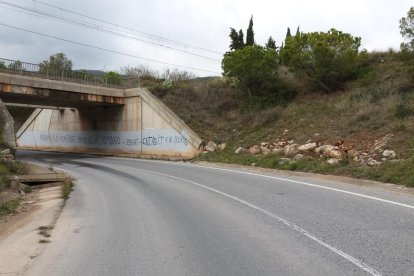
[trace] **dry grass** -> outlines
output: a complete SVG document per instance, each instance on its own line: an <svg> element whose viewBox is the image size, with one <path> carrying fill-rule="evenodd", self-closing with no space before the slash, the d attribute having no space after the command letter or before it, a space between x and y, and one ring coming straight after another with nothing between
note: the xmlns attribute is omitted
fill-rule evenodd
<svg viewBox="0 0 414 276"><path fill-rule="evenodd" d="M73 189L73 182L71 178L66 178L63 183L62 190L62 197L65 199L69 198L69 196L71 192Z"/></svg>
<svg viewBox="0 0 414 276"><path fill-rule="evenodd" d="M358 168L351 160L334 169L321 163L305 161L286 169L302 170L346 175L404 184L410 186L414 185L414 178L409 168L412 164L414 153L414 86L411 82L413 73L402 63L399 53L389 52L370 53L365 75L353 83L349 83L346 90L331 94L307 90L307 86L298 79L289 81L297 83L296 88L300 90L297 98L291 103L285 106L276 106L264 109L255 109L245 108L246 94L219 79L199 80L177 84L163 93L163 101L171 108L204 139L218 142L227 142L230 146L230 150L209 155L202 157L206 160L245 164L257 163L259 166L278 167L277 157L256 158L249 156L234 155L234 150L240 146L245 147L278 138L294 139L298 143L304 143L310 139L314 141L319 140L330 143L340 140L344 140L355 148L361 150L366 150L375 140L388 134L394 135L387 147L397 152L397 157L406 160L397 164L384 164L380 169Z"/></svg>

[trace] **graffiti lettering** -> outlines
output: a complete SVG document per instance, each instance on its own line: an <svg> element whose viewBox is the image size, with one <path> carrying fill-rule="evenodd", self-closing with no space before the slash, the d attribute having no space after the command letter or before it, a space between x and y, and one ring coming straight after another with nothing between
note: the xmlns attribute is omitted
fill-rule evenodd
<svg viewBox="0 0 414 276"><path fill-rule="evenodd" d="M44 142L49 142L50 140L50 136L49 135L41 134L40 135L40 140Z"/></svg>
<svg viewBox="0 0 414 276"><path fill-rule="evenodd" d="M158 133L154 131L143 133L150 134L141 137L141 133L137 132L129 134L121 133L118 135L114 132L105 132L101 133L97 132L60 132L40 132L38 137L43 144L47 144L51 143L53 145L60 146L95 147L116 147L129 148L134 151L138 147L152 147L161 149L164 148L172 148L176 149L184 146L188 147L188 139L183 135L177 133L177 135L164 135L169 132L163 131Z"/></svg>

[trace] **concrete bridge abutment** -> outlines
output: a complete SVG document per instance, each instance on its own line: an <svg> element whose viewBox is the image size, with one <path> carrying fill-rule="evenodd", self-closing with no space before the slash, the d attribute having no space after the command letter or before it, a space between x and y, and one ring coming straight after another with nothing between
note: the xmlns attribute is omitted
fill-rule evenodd
<svg viewBox="0 0 414 276"><path fill-rule="evenodd" d="M146 89L141 88L125 89L123 99L124 105L96 105L87 107L56 109L36 109L17 133L17 146L21 149L28 149L86 153L168 159L190 159L198 155L202 147L202 140L172 111Z"/></svg>

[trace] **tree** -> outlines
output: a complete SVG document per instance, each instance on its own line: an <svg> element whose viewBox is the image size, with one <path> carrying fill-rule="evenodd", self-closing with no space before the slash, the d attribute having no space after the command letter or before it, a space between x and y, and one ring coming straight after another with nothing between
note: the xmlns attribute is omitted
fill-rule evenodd
<svg viewBox="0 0 414 276"><path fill-rule="evenodd" d="M106 84L119 85L121 84L121 75L116 72L112 71L108 71L110 72L105 73L104 77Z"/></svg>
<svg viewBox="0 0 414 276"><path fill-rule="evenodd" d="M292 36L291 33L291 31L289 27L288 26L286 35L285 39L286 39Z"/></svg>
<svg viewBox="0 0 414 276"><path fill-rule="evenodd" d="M401 43L401 49L404 51L410 52L414 52L414 7L411 7L407 14L407 17L404 17L400 19L400 31L401 35L405 38L405 42Z"/></svg>
<svg viewBox="0 0 414 276"><path fill-rule="evenodd" d="M231 40L230 47L228 47L232 50L235 50L239 48L238 41L239 43L239 37L237 32L234 28L230 28L231 31L230 32L229 36Z"/></svg>
<svg viewBox="0 0 414 276"><path fill-rule="evenodd" d="M244 42L244 34L242 29L239 30L238 42L240 46L240 49L246 46L246 44Z"/></svg>
<svg viewBox="0 0 414 276"><path fill-rule="evenodd" d="M270 36L265 46L266 49L271 49L276 50L277 48L275 40L271 37L273 36Z"/></svg>
<svg viewBox="0 0 414 276"><path fill-rule="evenodd" d="M298 26L296 32L295 36L300 36L300 26Z"/></svg>
<svg viewBox="0 0 414 276"><path fill-rule="evenodd" d="M251 46L255 45L254 33L253 26L253 16L251 16L249 23L249 24L246 35L246 46Z"/></svg>
<svg viewBox="0 0 414 276"><path fill-rule="evenodd" d="M238 33L234 28L230 28L231 31L229 36L231 40L230 48L231 50L235 50L243 48L245 46L244 43L244 35L242 30L240 29Z"/></svg>
<svg viewBox="0 0 414 276"><path fill-rule="evenodd" d="M238 42L240 46L240 49L246 46L246 44L244 42L244 34L242 29L240 29L239 32Z"/></svg>
<svg viewBox="0 0 414 276"><path fill-rule="evenodd" d="M365 51L359 52L359 48L361 43L361 39L331 28L328 32L298 33L293 37L288 38L285 43L281 56L283 63L296 73L305 77L318 87L328 92L342 88L345 82L356 78L361 70L365 56Z"/></svg>
<svg viewBox="0 0 414 276"><path fill-rule="evenodd" d="M15 61L11 63L6 67L9 69L14 71L18 71L22 70L22 66L23 68L21 61Z"/></svg>
<svg viewBox="0 0 414 276"><path fill-rule="evenodd" d="M57 53L55 54L50 56L48 60L43 61L40 65L40 67L49 67L59 69L69 70L69 72L72 68L72 61L66 57L67 56L63 53Z"/></svg>
<svg viewBox="0 0 414 276"><path fill-rule="evenodd" d="M231 52L226 53L222 61L223 74L225 77L234 78L240 86L246 90L249 97L260 94L260 89L263 83L269 80L276 80L276 71L278 64L278 60L276 51L263 48L264 47L254 45L252 46L247 46L241 49Z"/></svg>

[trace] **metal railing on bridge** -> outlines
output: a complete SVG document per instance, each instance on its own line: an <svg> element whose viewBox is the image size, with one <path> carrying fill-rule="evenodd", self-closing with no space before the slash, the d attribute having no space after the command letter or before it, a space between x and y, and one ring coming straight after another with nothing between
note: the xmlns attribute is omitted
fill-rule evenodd
<svg viewBox="0 0 414 276"><path fill-rule="evenodd" d="M12 74L27 76L31 76L44 79L56 80L61 81L91 85L101 86L115 88L132 88L139 87L139 78L135 77L129 77L117 74L107 73L98 74L87 70L71 70L52 67L45 66L41 64L36 64L0 58L0 72L4 72Z"/></svg>

